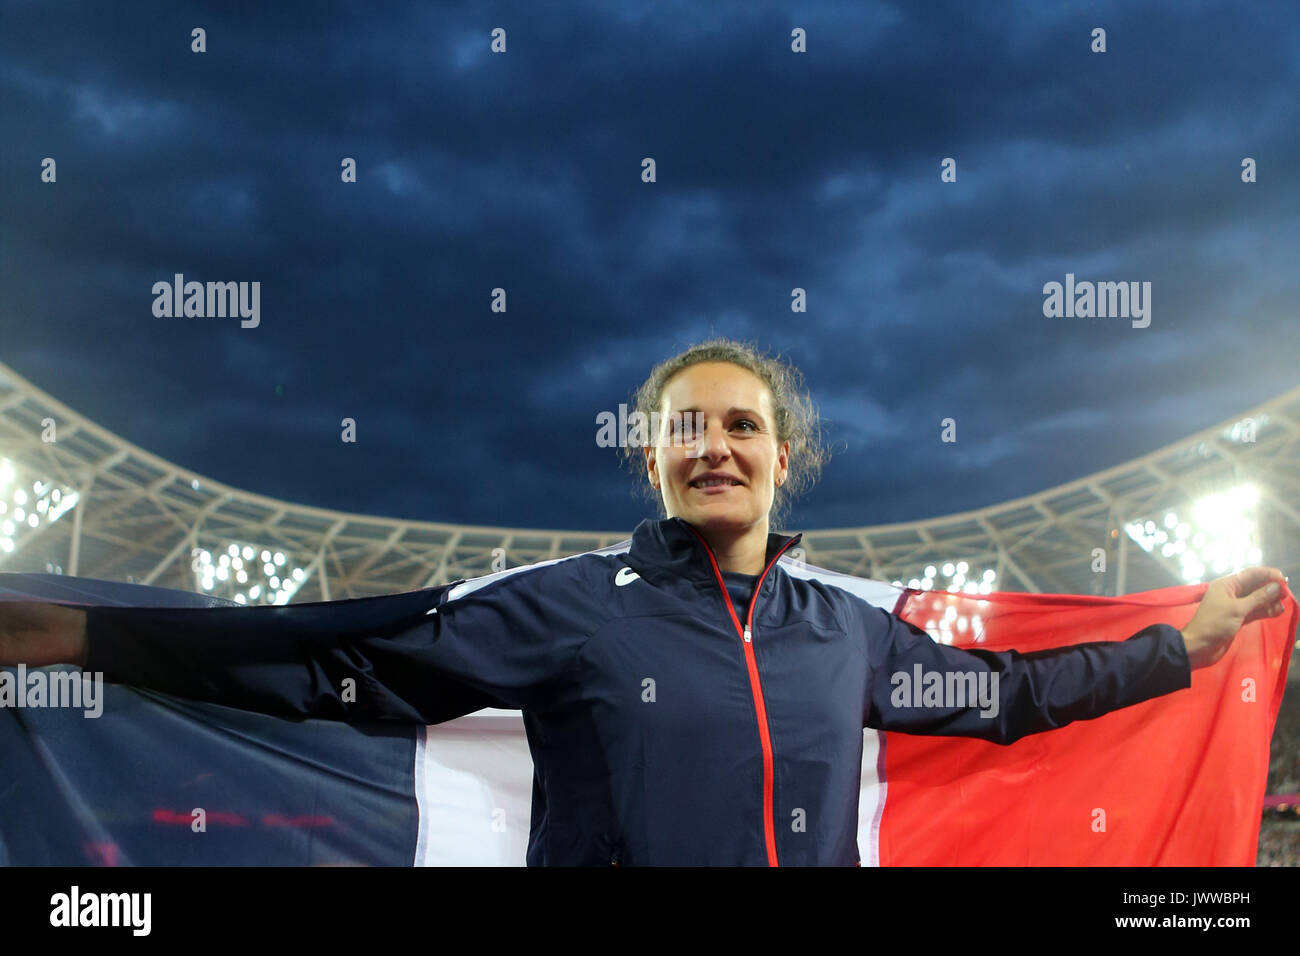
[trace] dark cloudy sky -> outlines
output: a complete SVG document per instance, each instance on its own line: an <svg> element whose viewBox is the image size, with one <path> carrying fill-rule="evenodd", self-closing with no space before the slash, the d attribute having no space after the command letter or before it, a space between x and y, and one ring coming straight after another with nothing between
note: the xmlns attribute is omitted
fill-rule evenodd
<svg viewBox="0 0 1300 956"><path fill-rule="evenodd" d="M712 333L755 340L803 368L836 449L820 485L796 508L788 527L806 529L907 520L992 504L1117 464L1264 402L1300 379L1300 5L1293 3L594 2L83 4L4 1L0 26L0 361L105 427L164 458L238 487L314 505L417 519L621 531L649 514L612 451L596 447L596 415L623 402L656 361ZM154 317L152 285L179 272L191 280L261 281L261 325L244 330L237 319ZM1152 282L1151 320L1045 318L1042 286L1069 273L1083 279ZM358 183L340 182L342 157L357 159ZM341 418L357 419L357 444L340 442ZM506 288L508 313L489 311L492 288ZM808 312L790 312L792 288L807 289ZM191 28L207 30L207 53L191 53ZM944 417L957 420L957 443L939 440ZM1242 158L1256 160L1258 183L1241 182ZM1106 29L1106 53L1090 52L1092 28ZM41 183L43 158L57 160L57 183ZM957 182L940 182L943 158L957 160ZM807 30L807 53L791 52L793 28ZM657 183L640 181L645 156L657 161ZM490 52L495 27L506 30L506 53Z"/></svg>

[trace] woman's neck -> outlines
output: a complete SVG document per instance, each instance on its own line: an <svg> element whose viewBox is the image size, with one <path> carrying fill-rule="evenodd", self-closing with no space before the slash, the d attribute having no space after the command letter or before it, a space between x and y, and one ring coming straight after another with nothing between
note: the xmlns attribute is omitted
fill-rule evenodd
<svg viewBox="0 0 1300 956"><path fill-rule="evenodd" d="M739 534L703 529L698 529L709 545L722 571L754 575L762 573L766 564L768 534L765 521Z"/></svg>

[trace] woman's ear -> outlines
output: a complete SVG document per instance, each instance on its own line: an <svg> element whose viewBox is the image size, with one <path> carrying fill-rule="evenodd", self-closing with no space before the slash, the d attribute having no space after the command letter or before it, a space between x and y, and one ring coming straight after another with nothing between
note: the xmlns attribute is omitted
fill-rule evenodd
<svg viewBox="0 0 1300 956"><path fill-rule="evenodd" d="M646 461L647 474L651 484L657 491L659 487L657 479L656 459L653 446L648 445L643 449Z"/></svg>

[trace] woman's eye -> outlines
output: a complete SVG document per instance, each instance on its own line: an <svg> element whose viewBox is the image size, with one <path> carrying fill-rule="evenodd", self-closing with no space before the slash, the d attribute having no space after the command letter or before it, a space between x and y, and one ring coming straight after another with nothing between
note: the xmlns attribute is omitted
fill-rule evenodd
<svg viewBox="0 0 1300 956"><path fill-rule="evenodd" d="M751 421L747 420L741 420L736 423L736 427L743 425L748 425L750 430L757 430L757 426Z"/></svg>

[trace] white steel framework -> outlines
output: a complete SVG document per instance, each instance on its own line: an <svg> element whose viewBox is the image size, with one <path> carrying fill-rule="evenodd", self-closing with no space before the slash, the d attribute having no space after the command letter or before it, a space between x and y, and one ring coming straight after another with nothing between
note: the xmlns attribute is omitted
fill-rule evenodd
<svg viewBox="0 0 1300 956"><path fill-rule="evenodd" d="M249 601L315 601L397 592L608 546L627 538L631 530L601 532L490 527L407 520L313 508L237 489L172 464L108 432L0 364L0 571L49 572L212 592ZM802 557L812 564L865 577L928 587L984 585L994 590L1115 595L1206 579L1245 563L1266 563L1290 572L1300 566L1300 396L1300 388L1133 461L1028 496L971 511L912 522L804 532ZM1229 565L1214 565L1214 513L1206 517L1206 498L1234 490L1239 494L1229 528L1246 550L1220 552ZM1204 565L1199 578L1186 573L1194 541L1201 549L1190 566Z"/></svg>

